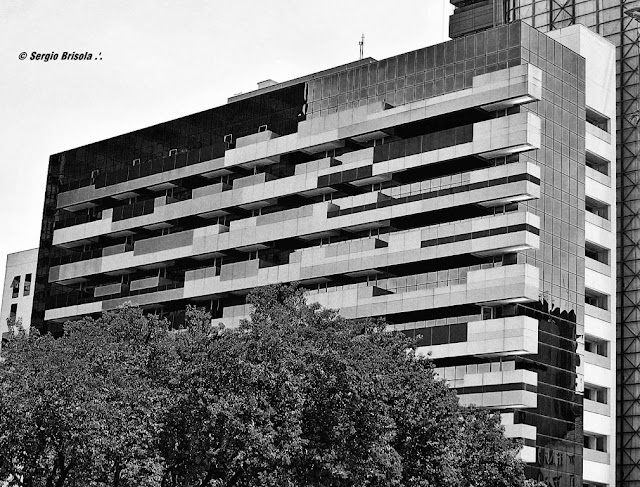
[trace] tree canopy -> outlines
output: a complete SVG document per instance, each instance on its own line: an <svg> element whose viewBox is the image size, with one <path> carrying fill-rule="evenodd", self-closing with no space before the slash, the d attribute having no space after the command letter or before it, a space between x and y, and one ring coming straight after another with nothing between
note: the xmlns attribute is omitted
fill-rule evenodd
<svg viewBox="0 0 640 487"><path fill-rule="evenodd" d="M164 322L132 306L66 324L63 338L13 332L3 348L0 369L0 480L7 480L10 486L237 486L417 486L503 487L524 485L523 466L515 457L520 444L505 438L499 416L479 407L461 407L454 392L434 376L431 360L416 356L414 343L401 334L384 331L384 322L353 322L340 317L337 312L306 303L303 291L293 286L283 285L257 289L247 298L254 312L237 330L212 326L209 314L190 308L185 329L175 333Z"/></svg>

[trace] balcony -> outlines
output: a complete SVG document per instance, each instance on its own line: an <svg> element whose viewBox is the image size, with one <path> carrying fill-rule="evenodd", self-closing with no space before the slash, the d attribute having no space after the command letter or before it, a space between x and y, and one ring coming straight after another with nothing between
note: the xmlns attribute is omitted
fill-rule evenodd
<svg viewBox="0 0 640 487"><path fill-rule="evenodd" d="M309 293L309 300L331 308L339 308L342 315L353 319L388 315L470 304L499 305L513 303L537 301L539 293L539 271L535 266L525 264L514 265L460 272L451 279L437 281L434 285L426 284L408 286L403 288L393 287L392 279L387 280L387 284L378 286L387 293L375 293L375 286L354 287L342 286L331 288L325 292Z"/></svg>
<svg viewBox="0 0 640 487"><path fill-rule="evenodd" d="M110 171L99 173L92 178L79 179L61 185L59 191L63 193L85 187L93 186L97 189L109 186L180 168L223 157L226 147L221 144L216 146L209 146L197 149L189 150L166 157L147 160L136 165L123 164L116 166Z"/></svg>
<svg viewBox="0 0 640 487"><path fill-rule="evenodd" d="M467 322L467 333L466 340L461 343L424 346L418 349L420 353L430 354L432 359L436 360L441 358L467 356L485 357L515 355L536 354L538 350L538 322L533 318L525 316L515 316L504 318Z"/></svg>
<svg viewBox="0 0 640 487"><path fill-rule="evenodd" d="M155 200L148 200L139 202L129 205L122 206L114 208L112 220L114 222L145 215L152 214L154 211Z"/></svg>

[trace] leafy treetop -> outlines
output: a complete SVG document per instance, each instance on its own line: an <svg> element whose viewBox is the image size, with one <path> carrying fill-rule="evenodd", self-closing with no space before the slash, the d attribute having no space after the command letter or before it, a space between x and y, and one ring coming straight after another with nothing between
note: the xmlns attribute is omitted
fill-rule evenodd
<svg viewBox="0 0 640 487"><path fill-rule="evenodd" d="M501 487L524 485L523 464L515 458L520 444L504 437L499 416L481 408L460 406L454 392L434 376L431 360L416 356L414 343L402 335L385 331L385 323L373 321L354 322L342 318L337 312L306 303L303 291L293 286L283 285L257 289L247 298L254 312L237 330L213 326L207 313L190 307L185 331L170 332L165 322L131 307L66 324L63 338L14 332L2 351L5 361L0 364L0 477L12 486L257 486L420 486Z"/></svg>

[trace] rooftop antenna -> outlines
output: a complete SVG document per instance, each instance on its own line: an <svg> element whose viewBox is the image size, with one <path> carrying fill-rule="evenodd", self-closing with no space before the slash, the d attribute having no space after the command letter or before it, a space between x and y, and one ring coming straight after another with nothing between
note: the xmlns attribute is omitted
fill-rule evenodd
<svg viewBox="0 0 640 487"><path fill-rule="evenodd" d="M361 60L363 59L364 49L364 41L365 37L363 33L359 42L360 55L359 59Z"/></svg>

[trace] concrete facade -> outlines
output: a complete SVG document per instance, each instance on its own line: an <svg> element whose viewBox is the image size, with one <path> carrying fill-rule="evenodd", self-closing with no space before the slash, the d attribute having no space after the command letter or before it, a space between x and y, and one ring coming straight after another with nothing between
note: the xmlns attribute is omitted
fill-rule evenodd
<svg viewBox="0 0 640 487"><path fill-rule="evenodd" d="M33 305L34 287L38 253L38 249L32 249L7 255L6 269L2 294L2 305L0 311L0 336L7 331L7 319L11 318L20 322L24 330L29 330Z"/></svg>

